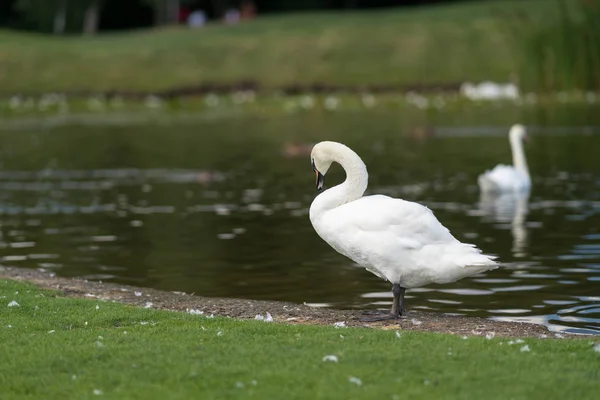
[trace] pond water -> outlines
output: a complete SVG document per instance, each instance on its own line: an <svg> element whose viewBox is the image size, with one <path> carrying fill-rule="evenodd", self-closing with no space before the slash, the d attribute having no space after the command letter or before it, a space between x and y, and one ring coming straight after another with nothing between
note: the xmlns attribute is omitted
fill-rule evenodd
<svg viewBox="0 0 600 400"><path fill-rule="evenodd" d="M370 171L369 193L383 193L428 205L458 239L475 244L487 253L498 255L504 267L448 285L434 285L408 291L407 308L498 319L540 322L555 330L600 334L600 136L574 128L532 128L533 141L526 149L534 186L530 197L481 199L475 180L484 169L511 161L505 127L435 127L432 134L414 134L391 113L340 113L333 115L310 115L193 119L178 123L71 125L50 128L36 127L0 131L0 264L51 270L57 274L214 296L280 300L343 308L387 308L391 303L390 286L335 252L316 235L308 219L308 208L316 193L308 153L311 144L324 139L343 141L361 154ZM331 186L343 180L342 168L334 166L325 183Z"/></svg>

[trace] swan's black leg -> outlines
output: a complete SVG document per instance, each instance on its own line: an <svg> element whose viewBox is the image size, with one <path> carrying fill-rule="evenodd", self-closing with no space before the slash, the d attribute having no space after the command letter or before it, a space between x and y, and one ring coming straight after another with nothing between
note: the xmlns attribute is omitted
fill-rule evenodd
<svg viewBox="0 0 600 400"><path fill-rule="evenodd" d="M370 322L390 320L399 319L404 313L404 299L405 289L398 284L393 284L392 288L392 292L394 296L392 308L390 313L382 312L372 312L366 313L361 316L360 321L366 322Z"/></svg>

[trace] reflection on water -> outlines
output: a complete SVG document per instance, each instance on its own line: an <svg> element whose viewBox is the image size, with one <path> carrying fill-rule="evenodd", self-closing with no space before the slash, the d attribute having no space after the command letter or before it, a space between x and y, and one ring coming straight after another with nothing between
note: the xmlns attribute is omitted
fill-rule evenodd
<svg viewBox="0 0 600 400"><path fill-rule="evenodd" d="M529 190L524 192L494 193L489 193L481 192L479 205L482 215L489 217L489 220L500 224L499 228L502 228L503 224L510 224L513 240L512 250L514 257L527 257L526 251L528 236L527 228L525 224L528 210Z"/></svg>
<svg viewBox="0 0 600 400"><path fill-rule="evenodd" d="M600 168L595 151L600 144L600 135L540 135L528 151L534 184L531 194L519 196L480 197L475 177L493 160L501 163L510 157L503 128L498 136L441 135L424 142L405 139L391 120L347 115L324 120L303 117L264 121L260 120L153 127L63 128L45 132L0 132L4 145L0 152L0 264L45 269L67 276L74 276L218 296L297 301L319 306L346 307L390 307L390 286L330 249L314 232L308 219L308 208L315 194L310 164L303 149L288 143L313 143L326 138L345 142L360 152L370 169L370 193L383 193L428 205L459 240L476 244L486 252L497 255L504 267L448 285L433 285L408 291L410 308L455 314L544 323L557 330L600 331ZM343 180L341 168L333 166L329 184Z"/></svg>

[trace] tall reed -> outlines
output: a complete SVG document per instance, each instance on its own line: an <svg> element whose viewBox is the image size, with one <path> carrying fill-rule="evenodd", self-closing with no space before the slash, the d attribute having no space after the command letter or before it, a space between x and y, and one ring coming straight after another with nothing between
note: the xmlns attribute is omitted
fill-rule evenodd
<svg viewBox="0 0 600 400"><path fill-rule="evenodd" d="M549 16L534 16L523 13L513 13L506 19L512 51L515 59L515 70L521 89L539 92L568 91L575 90L600 91L600 0L556 0L558 4L557 9L548 9Z"/></svg>

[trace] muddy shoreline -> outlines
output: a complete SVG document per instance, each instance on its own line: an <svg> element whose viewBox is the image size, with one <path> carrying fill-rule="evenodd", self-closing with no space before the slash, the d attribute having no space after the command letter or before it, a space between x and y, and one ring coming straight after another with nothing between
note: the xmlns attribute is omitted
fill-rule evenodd
<svg viewBox="0 0 600 400"><path fill-rule="evenodd" d="M99 91L87 90L55 91L70 98L87 98L93 96L102 96L108 98L119 97L125 99L143 99L149 96L156 96L167 100L185 97L212 94L226 95L237 92L250 91L261 94L278 93L289 96L304 94L332 94L336 93L353 94L369 93L374 94L415 92L420 93L459 93L462 82L423 84L419 83L411 84L376 84L354 85L342 85L322 83L300 84L293 84L276 87L266 87L258 82L251 80L243 80L231 83L210 82L171 88L163 90L145 91L111 90ZM7 98L18 95L38 97L48 93L4 93L0 92L0 97Z"/></svg>
<svg viewBox="0 0 600 400"><path fill-rule="evenodd" d="M451 316L430 312L408 311L406 318L396 321L388 322L366 323L359 321L361 310L338 310L312 307L300 304L283 302L203 297L180 292L172 292L73 278L60 277L48 271L5 266L0 266L0 279L11 279L31 282L43 288L58 290L63 296L78 298L92 298L144 307L151 303L152 308L176 311L184 311L191 309L203 311L205 314L243 319L254 319L257 314L265 315L268 311L276 322L296 324L330 325L341 322L348 326L359 326L371 328L435 332L469 336L493 334L497 337L536 337L543 338L556 336L544 326L527 323L493 321L484 318ZM564 338L577 336L564 334Z"/></svg>

